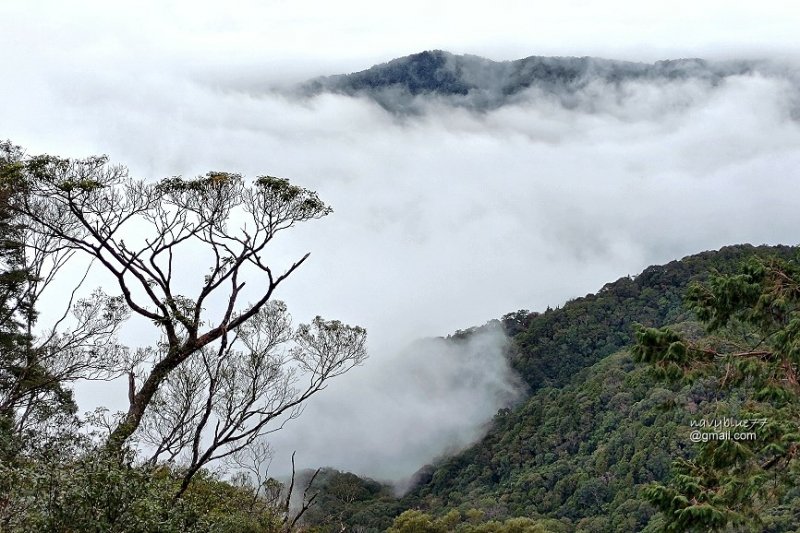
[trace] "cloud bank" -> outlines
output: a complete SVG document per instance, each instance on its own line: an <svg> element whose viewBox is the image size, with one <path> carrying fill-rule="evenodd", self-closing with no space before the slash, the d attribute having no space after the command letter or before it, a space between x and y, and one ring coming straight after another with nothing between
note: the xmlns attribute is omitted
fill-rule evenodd
<svg viewBox="0 0 800 533"><path fill-rule="evenodd" d="M524 308L539 310L598 289L606 282L688 254L733 243L797 243L800 224L800 130L797 119L798 91L792 77L775 73L735 75L718 82L701 79L647 80L613 83L597 78L569 96L569 106L560 96L531 89L512 102L481 114L449 104L443 96L418 102L422 113L399 118L368 98L323 93L309 99L295 97L190 75L186 70L139 65L120 68L101 60L95 68L51 64L46 68L21 65L0 103L3 134L32 151L74 156L106 153L141 177L191 176L214 170L285 176L316 191L336 210L329 218L297 228L276 243L273 256L283 263L310 250L313 256L275 295L287 301L297 321L307 321L318 314L368 328L371 360L317 397L301 418L286 426L276 443L276 469L297 448L300 467L327 465L380 477L401 477L431 458L474 439L514 388L495 333L458 347L434 340L403 349L415 339L442 335ZM85 404L124 402L124 386L78 391Z"/></svg>
<svg viewBox="0 0 800 533"><path fill-rule="evenodd" d="M281 454L296 450L298 460L307 465L328 465L368 474L373 477L394 481L407 479L422 466L437 458L459 451L482 436L486 423L502 408L510 406L521 397L522 387L504 356L508 341L499 324L483 328L462 340L437 338L416 341L388 357L376 357L364 367L353 371L312 401L299 419L288 424L285 431L274 435L270 443L276 451L276 464Z"/></svg>

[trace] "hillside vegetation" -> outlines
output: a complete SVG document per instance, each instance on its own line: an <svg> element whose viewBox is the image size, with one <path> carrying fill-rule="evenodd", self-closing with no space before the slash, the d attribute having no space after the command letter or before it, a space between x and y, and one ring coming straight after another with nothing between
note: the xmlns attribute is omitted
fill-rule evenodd
<svg viewBox="0 0 800 533"><path fill-rule="evenodd" d="M355 531L381 531L390 526L394 514L411 509L395 522L395 531L657 531L664 524L642 492L650 483L667 480L674 459L691 456L695 447L689 439L690 421L735 415L744 397L742 390L731 390L721 396L713 377L690 382L664 382L647 366L634 364L628 349L634 342L635 324L658 327L670 324L690 338L704 338L704 330L682 301L690 282L707 280L711 272L734 273L748 257L794 257L796 249L789 247L757 247L741 245L695 255L661 266L650 267L634 278L622 278L591 294L542 313L516 312L501 319L514 342L509 357L530 388L530 396L520 407L500 411L485 438L460 454L424 468L417 475L415 488L396 502L384 492L377 499L364 495L346 505L334 504L329 507ZM783 532L792 522L790 505L764 511L764 527ZM506 523L515 517L526 518L528 522Z"/></svg>

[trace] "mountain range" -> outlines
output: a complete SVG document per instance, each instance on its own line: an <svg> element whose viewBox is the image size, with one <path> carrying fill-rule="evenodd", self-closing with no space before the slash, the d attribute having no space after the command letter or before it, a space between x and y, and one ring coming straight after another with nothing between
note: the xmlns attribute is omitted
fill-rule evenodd
<svg viewBox="0 0 800 533"><path fill-rule="evenodd" d="M730 77L758 73L784 75L776 65L762 61L747 60L725 61L711 61L695 58L668 60L646 63L612 60L589 57L554 57L532 56L512 61L496 61L473 55L458 55L434 49L402 57L355 73L318 77L296 86L296 91L306 96L330 93L370 98L389 111L399 113L413 113L419 110L419 97L433 98L442 103L478 110L491 110L506 104L518 102L533 95L551 97L568 107L577 105L575 95L600 84L618 87L629 82L658 83L679 83L692 81L713 86Z"/></svg>

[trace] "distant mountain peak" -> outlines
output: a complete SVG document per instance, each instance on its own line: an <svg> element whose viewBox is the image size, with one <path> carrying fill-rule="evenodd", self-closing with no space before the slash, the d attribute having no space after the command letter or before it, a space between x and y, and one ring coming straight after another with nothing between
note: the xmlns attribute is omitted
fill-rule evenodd
<svg viewBox="0 0 800 533"><path fill-rule="evenodd" d="M479 110L493 109L517 100L532 90L558 97L570 96L596 82L618 85L627 82L666 82L694 79L714 85L731 76L751 73L764 65L753 61L712 62L699 58L671 59L648 63L612 60L589 57L559 57L533 56L511 61L496 61L473 55L458 55L442 50L428 50L402 57L353 73L315 78L301 85L298 91L308 97L326 92L371 98L389 111L401 113L416 111L419 98L437 98L447 104Z"/></svg>

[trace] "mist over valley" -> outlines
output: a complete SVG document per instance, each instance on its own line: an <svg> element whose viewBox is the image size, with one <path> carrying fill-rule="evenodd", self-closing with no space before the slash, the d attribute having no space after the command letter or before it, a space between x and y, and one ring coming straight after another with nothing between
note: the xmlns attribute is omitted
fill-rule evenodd
<svg viewBox="0 0 800 533"><path fill-rule="evenodd" d="M242 92L167 72L99 71L78 80L57 68L47 74L50 97L38 105L52 120L38 123L8 107L3 111L9 128L29 150L79 154L101 151L126 164L135 176L197 175L216 168L254 176L269 171L316 191L335 211L325 221L297 228L290 239L276 241L274 255L289 260L311 250L312 258L277 294L300 321L319 314L363 325L369 331L370 359L310 404L291 430L275 435L276 473L286 468L288 455L297 448L299 465L310 467L323 464L385 479L407 476L446 450L458 449L477 437L499 407L496 389L514 389L511 373L470 388L481 411L462 411L458 376L471 372L459 359L433 350L430 358L401 355L416 338L443 336L494 319L517 309L543 310L599 288L606 282L691 253L736 242L792 243L799 220L795 189L786 187L798 174L797 69L767 61L665 60L650 64L588 58L532 58L503 62L436 51L407 56L354 74L313 79L291 92ZM396 394L376 385L403 359L411 376L439 372L454 389L403 396L419 400L417 406L386 411L384 398ZM484 352L488 366L502 367L502 350L493 348ZM97 393L77 391L83 402L104 401ZM441 431L442 417L458 420L453 432ZM75 99L76 92L103 94L102 98ZM51 138L57 129L70 129L70 137Z"/></svg>
<svg viewBox="0 0 800 533"><path fill-rule="evenodd" d="M236 297L210 295L194 317L206 329L220 323L214 342L173 362L174 393L206 427L195 435L174 433L169 447L143 435L180 418L180 402L153 396L164 417L131 434L142 457L125 466L131 494L144 494L170 528L214 526L209 510L249 500L247 531L657 531L680 515L683 493L671 485L673 460L696 459L681 433L692 416L713 419L718 405L749 417L749 381L719 395L714 387L748 374L743 365L721 379L709 369L734 342L728 329L706 332L707 316L735 316L754 343L763 322L786 329L800 306L791 290L771 308L786 313L759 322L745 309L708 311L713 303L751 301L712 292L747 280L748 295L795 277L800 205L800 66L794 53L742 47L631 48L546 46L522 40L512 46L460 46L458 40L404 41L408 24L399 26L392 45L345 55L349 40L285 34L300 14L270 6L252 7L253 20L197 13L175 29L133 17L114 33L109 25L85 43L72 28L59 29L57 9L41 23L66 44L47 47L7 21L0 20L0 46L28 51L9 58L10 79L0 90L4 181L22 170L30 174L12 194L40 193L42 203L96 194L112 187L91 177L57 180L36 166L38 154L75 158L106 154L111 166L96 167L151 184L177 209L201 217L235 204L239 211L219 223L219 233L241 231L240 241L209 233L168 258L170 292L144 312L125 320L117 275L96 259L79 290L70 292L90 265L89 256L75 256L37 303L35 340L47 338L49 326L81 321L65 310L101 285L108 295L93 315L111 321L128 354L150 354L111 378L66 380L77 418L101 406L122 417L133 410L147 373L202 336L189 330L186 342L163 324L194 314L193 295L230 268L254 267L230 284ZM200 456L223 432L213 425L249 395L235 381L261 363L283 387L261 415L275 418L254 456ZM207 247L214 237L249 247L253 215L270 243L238 263ZM799 501L790 490L759 515L768 531L787 531ZM248 331L230 302L250 306L269 291L271 305ZM372 25L338 17L331 6L320 8L315 24L329 17L344 35L362 35ZM272 359L225 352L230 332L232 342L265 343ZM142 221L123 231L128 248L154 246ZM769 360L776 336L765 335L755 348L745 342L737 354ZM726 526L740 519L727 499L720 518L703 507L696 518ZM120 276L148 263L120 243ZM320 392L294 406L287 391L306 380ZM124 418L92 419L92 430L111 434ZM253 29L257 15L273 23L270 45ZM710 287L689 311L685 304L694 282ZM107 490L89 461L85 476L100 495ZM138 43L137 24L153 30L153 41ZM169 477L197 464L195 481ZM139 298L159 283L156 275L133 292ZM735 275L744 263L746 272L726 285L713 276ZM581 20L564 33L579 43ZM163 465L164 478L137 473ZM187 516L169 514L182 497ZM77 484L85 479L64 469L63 479ZM230 422L231 436L253 422ZM690 380L695 355L705 366ZM795 420L777 407L772 419ZM103 221L101 201L89 205ZM68 216L54 207L41 216ZM779 441L785 452L798 443Z"/></svg>

